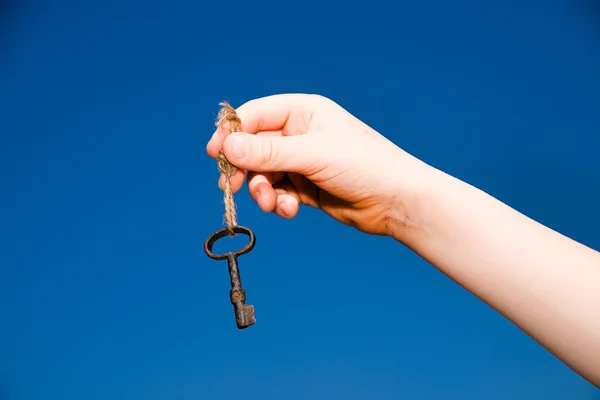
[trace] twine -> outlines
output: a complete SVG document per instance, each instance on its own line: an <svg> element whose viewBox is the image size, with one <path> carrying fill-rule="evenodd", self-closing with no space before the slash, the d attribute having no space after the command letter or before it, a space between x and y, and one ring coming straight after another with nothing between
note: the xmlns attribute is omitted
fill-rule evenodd
<svg viewBox="0 0 600 400"><path fill-rule="evenodd" d="M230 235L236 235L234 229L237 225L236 206L233 197L233 193L231 183L231 178L237 170L235 166L229 162L222 151L217 155L217 162L219 171L225 176L224 201L225 209L225 219ZM234 108L230 106L227 102L220 102L221 109L218 114L216 125L218 130L226 137L229 133L242 131L241 126L241 120L238 116Z"/></svg>

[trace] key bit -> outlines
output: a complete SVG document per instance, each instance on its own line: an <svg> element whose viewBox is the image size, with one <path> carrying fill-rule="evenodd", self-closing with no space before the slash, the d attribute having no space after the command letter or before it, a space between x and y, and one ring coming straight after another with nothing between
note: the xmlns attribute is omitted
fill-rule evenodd
<svg viewBox="0 0 600 400"><path fill-rule="evenodd" d="M245 227L239 226L232 228L236 234L241 233L249 236L249 242L241 249L237 251L220 254L213 254L212 249L215 242L224 237L230 234L229 228L224 228L219 230L210 236L206 241L204 245L205 253L211 258L217 260L227 260L231 284L230 299L234 309L237 327L241 330L255 324L254 307L246 304L246 293L242 286L238 263L238 257L249 252L254 248L256 239L253 231Z"/></svg>

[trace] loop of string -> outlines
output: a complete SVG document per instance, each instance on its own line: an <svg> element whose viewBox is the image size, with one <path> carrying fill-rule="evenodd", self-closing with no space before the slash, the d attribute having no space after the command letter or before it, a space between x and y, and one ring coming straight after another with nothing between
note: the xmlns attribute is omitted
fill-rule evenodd
<svg viewBox="0 0 600 400"><path fill-rule="evenodd" d="M217 159L218 169L225 178L224 198L225 210L225 220L230 236L236 235L233 229L237 226L236 207L233 197L233 193L231 183L231 178L237 170L235 166L229 162L222 151L218 155ZM230 106L226 101L219 104L221 108L219 112L216 124L217 128L224 137L233 132L241 132L241 120L238 116L234 108Z"/></svg>

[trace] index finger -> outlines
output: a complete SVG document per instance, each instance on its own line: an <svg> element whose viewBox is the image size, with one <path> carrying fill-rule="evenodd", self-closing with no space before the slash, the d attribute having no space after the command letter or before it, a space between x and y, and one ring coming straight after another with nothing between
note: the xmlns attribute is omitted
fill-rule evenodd
<svg viewBox="0 0 600 400"><path fill-rule="evenodd" d="M305 116L309 119L314 109L315 101L318 96L306 94L278 94L255 99L248 101L235 110L242 122L242 128L244 132L253 134L264 131L284 131L287 123L296 116ZM207 152L214 158L222 148L225 137L219 130L216 130L207 145Z"/></svg>
<svg viewBox="0 0 600 400"><path fill-rule="evenodd" d="M248 133L256 133L262 131L274 131L283 130L290 119L295 115L313 112L316 95L302 94L278 94L251 100L245 103L236 110L242 121L242 129Z"/></svg>

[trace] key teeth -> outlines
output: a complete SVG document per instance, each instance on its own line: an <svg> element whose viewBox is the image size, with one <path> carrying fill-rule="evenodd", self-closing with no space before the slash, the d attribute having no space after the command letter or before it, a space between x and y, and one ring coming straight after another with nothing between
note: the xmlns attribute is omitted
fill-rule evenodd
<svg viewBox="0 0 600 400"><path fill-rule="evenodd" d="M237 321L237 325L239 329L244 329L250 326L255 324L256 322L254 314L254 307L251 305L243 305L239 317L240 317Z"/></svg>

